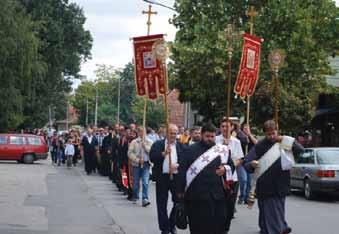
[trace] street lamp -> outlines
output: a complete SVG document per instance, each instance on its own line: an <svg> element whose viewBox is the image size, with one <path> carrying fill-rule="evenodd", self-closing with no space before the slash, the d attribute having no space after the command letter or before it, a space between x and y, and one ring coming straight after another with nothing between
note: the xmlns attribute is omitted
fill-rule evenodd
<svg viewBox="0 0 339 234"><path fill-rule="evenodd" d="M156 5L161 6L165 8L169 9L173 11L177 11L173 8L168 6L161 3L155 2L157 1L149 0L143 0L144 2L148 2L147 3Z"/></svg>

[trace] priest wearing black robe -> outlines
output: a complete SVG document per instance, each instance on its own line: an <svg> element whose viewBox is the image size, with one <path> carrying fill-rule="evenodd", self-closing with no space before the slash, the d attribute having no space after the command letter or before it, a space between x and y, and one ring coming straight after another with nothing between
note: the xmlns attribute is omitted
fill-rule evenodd
<svg viewBox="0 0 339 234"><path fill-rule="evenodd" d="M112 172L111 171L111 163L114 157L116 157L117 151L118 140L115 135L115 133L113 130L113 128L109 128L109 133L108 135L104 137L102 144L101 151L101 164L100 171L101 175L106 176L111 176Z"/></svg>
<svg viewBox="0 0 339 234"><path fill-rule="evenodd" d="M92 128L88 128L87 133L82 139L81 144L81 155L84 160L86 174L88 175L92 174L91 173L96 171L97 161L97 157L99 153L99 150L97 138L93 135L93 130Z"/></svg>
<svg viewBox="0 0 339 234"><path fill-rule="evenodd" d="M293 156L303 151L303 147L299 144L291 137L278 135L276 123L273 120L265 121L263 130L265 134L265 138L257 143L250 151L244 162L245 168L251 173L255 172L253 179L257 183L251 185L256 185L255 193L258 200L259 214L259 221L260 233L265 234L286 234L292 232L285 219L285 199L290 190L290 174L289 170L292 166L292 162L289 167L283 164L285 158L293 158Z"/></svg>
<svg viewBox="0 0 339 234"><path fill-rule="evenodd" d="M202 129L202 141L192 145L185 150L179 167L178 188L178 197L184 199L188 216L190 232L192 234L223 234L227 233L226 228L226 217L227 213L225 204L226 202L226 197L230 195L229 191L225 187L226 174L228 174L228 179L232 181L232 174L235 168L229 154L229 150L228 146L220 145L215 146L216 128L211 124L206 124ZM201 163L207 160L206 166L196 165L202 157ZM190 172L196 174L194 179L189 180ZM223 154L219 154L217 146L223 149ZM217 153L215 157L211 157L215 149ZM203 168L199 171L197 168ZM211 156L204 158L207 155Z"/></svg>

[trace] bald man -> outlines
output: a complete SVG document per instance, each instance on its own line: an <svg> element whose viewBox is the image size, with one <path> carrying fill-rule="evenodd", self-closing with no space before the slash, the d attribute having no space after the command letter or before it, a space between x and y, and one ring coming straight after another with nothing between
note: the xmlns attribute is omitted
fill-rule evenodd
<svg viewBox="0 0 339 234"><path fill-rule="evenodd" d="M150 152L150 159L154 166L153 171L156 182L156 198L158 219L159 229L161 230L161 234L176 234L175 223L174 209L172 208L169 217L167 211L168 195L170 191L173 203L173 208L177 200L175 186L178 170L179 162L185 146L178 142L176 138L178 131L178 127L173 124L169 125L168 139L160 140L155 142L152 146ZM171 157L171 166L169 161L169 157ZM172 177L171 179L170 172L172 172Z"/></svg>

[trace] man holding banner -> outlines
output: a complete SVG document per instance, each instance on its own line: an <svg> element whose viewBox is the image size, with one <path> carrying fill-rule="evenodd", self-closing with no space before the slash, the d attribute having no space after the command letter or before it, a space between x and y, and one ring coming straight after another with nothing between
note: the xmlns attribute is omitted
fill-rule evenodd
<svg viewBox="0 0 339 234"><path fill-rule="evenodd" d="M190 234L222 234L226 233L226 205L225 207L226 198L229 194L228 185L232 180L232 174L234 170L233 162L229 156L229 150L228 146L215 144L216 128L211 124L206 124L202 129L202 140L192 145L185 150L179 166L178 183L178 197L185 200L190 230Z"/></svg>
<svg viewBox="0 0 339 234"><path fill-rule="evenodd" d="M286 234L292 231L285 220L285 199L289 192L290 188L290 174L289 170L292 168L294 162L294 158L293 154L298 154L304 150L302 146L296 142L294 138L287 136L282 136L278 135L276 123L272 120L264 122L264 128L265 138L257 143L250 151L244 162L244 166L250 173L254 173L251 186L251 192L250 197L254 198L254 191L258 200L259 212L259 221L260 233L265 234ZM254 202L255 201L249 201L249 205Z"/></svg>

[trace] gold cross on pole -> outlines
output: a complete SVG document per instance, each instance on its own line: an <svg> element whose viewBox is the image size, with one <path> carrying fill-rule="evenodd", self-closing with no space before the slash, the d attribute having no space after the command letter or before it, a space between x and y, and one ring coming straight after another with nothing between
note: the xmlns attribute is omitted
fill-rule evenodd
<svg viewBox="0 0 339 234"><path fill-rule="evenodd" d="M225 32L226 39L228 43L227 49L229 61L228 59L228 68L227 75L228 77L226 86L227 98L227 103L226 114L227 118L229 118L231 114L231 88L232 82L231 73L232 65L233 47L233 40L238 39L240 39L243 34L243 32L236 32L233 24L228 24L226 29Z"/></svg>
<svg viewBox="0 0 339 234"><path fill-rule="evenodd" d="M228 44L227 49L229 57L232 57L233 49L233 41L237 39L241 39L244 32L242 31L239 32L235 31L235 26L232 24L228 24L226 29L225 32L225 36Z"/></svg>
<svg viewBox="0 0 339 234"><path fill-rule="evenodd" d="M150 28L152 23L151 22L151 15L155 15L158 13L156 12L152 12L152 6L150 5L149 4L148 11L142 11L142 14L147 14L148 16L147 27L148 27L147 31L147 35L151 34L150 33Z"/></svg>
<svg viewBox="0 0 339 234"><path fill-rule="evenodd" d="M259 12L255 11L255 7L254 6L250 6L250 10L246 12L246 15L250 17L250 34L253 35L254 21L254 17L255 17L259 14L257 13Z"/></svg>

